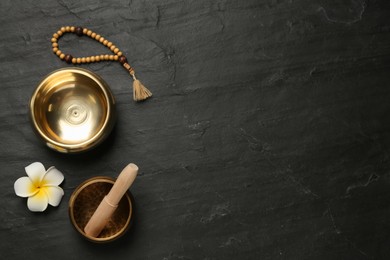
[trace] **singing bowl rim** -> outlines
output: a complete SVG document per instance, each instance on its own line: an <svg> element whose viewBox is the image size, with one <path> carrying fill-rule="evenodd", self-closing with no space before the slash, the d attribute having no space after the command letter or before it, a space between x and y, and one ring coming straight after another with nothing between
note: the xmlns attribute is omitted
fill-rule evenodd
<svg viewBox="0 0 390 260"><path fill-rule="evenodd" d="M76 153L90 150L99 144L109 135L112 130L116 120L116 110L114 97L107 83L99 76L93 72L86 69L74 67L69 67L56 70L45 76L33 93L31 97L29 107L30 113L30 117L34 130L47 146L59 152L66 153ZM103 95L106 107L106 116L103 123L95 134L95 135L84 141L77 143L71 144L54 140L50 135L46 134L42 126L43 124L38 120L35 112L40 100L36 97L48 86L47 82L50 82L54 78L60 76L65 73L69 73L80 74L93 80L96 84Z"/></svg>
<svg viewBox="0 0 390 260"><path fill-rule="evenodd" d="M88 240L92 242L99 243L104 243L113 241L123 236L127 232L131 225L133 217L133 213L134 201L132 194L129 190L124 194L129 204L129 214L126 220L126 222L123 226L118 232L111 236L102 238L98 237L97 238L87 235L80 227L77 223L75 219L74 212L74 204L77 197L86 187L92 184L102 182L108 183L113 185L115 183L115 179L111 177L103 176L98 176L86 180L79 185L73 192L69 200L68 212L70 220L72 225L78 233Z"/></svg>

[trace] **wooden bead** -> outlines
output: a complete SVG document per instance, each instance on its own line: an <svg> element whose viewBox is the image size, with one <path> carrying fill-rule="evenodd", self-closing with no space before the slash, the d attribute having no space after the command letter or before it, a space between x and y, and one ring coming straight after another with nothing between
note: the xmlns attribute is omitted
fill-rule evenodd
<svg viewBox="0 0 390 260"><path fill-rule="evenodd" d="M57 56L60 56L62 54L61 50L57 50L56 53Z"/></svg>
<svg viewBox="0 0 390 260"><path fill-rule="evenodd" d="M59 29L63 32L62 33L66 32L66 31L65 27L61 27L61 29Z"/></svg>
<svg viewBox="0 0 390 260"><path fill-rule="evenodd" d="M88 36L91 36L92 32L91 30L88 30L87 33Z"/></svg>
<svg viewBox="0 0 390 260"><path fill-rule="evenodd" d="M54 33L53 35L53 39L54 38L58 39L59 37L60 36L56 33Z"/></svg>
<svg viewBox="0 0 390 260"><path fill-rule="evenodd" d="M118 55L114 55L114 59L116 62L119 58L119 56Z"/></svg>
<svg viewBox="0 0 390 260"><path fill-rule="evenodd" d="M54 46L53 51L55 54L58 50L58 48L56 47L55 48Z"/></svg>
<svg viewBox="0 0 390 260"><path fill-rule="evenodd" d="M62 34L64 33L60 30L56 32L58 33L57 34L60 36L64 35Z"/></svg>
<svg viewBox="0 0 390 260"><path fill-rule="evenodd" d="M70 54L66 54L64 57L64 59L69 65L71 63L73 58Z"/></svg>
<svg viewBox="0 0 390 260"><path fill-rule="evenodd" d="M82 59L81 58L77 58L77 62L79 65L82 61Z"/></svg>
<svg viewBox="0 0 390 260"><path fill-rule="evenodd" d="M72 58L72 63L75 64L77 63L77 58Z"/></svg>
<svg viewBox="0 0 390 260"><path fill-rule="evenodd" d="M90 63L91 61L90 57L86 57L86 63Z"/></svg>
<svg viewBox="0 0 390 260"><path fill-rule="evenodd" d="M109 60L114 60L114 55L109 55Z"/></svg>
<svg viewBox="0 0 390 260"><path fill-rule="evenodd" d="M109 48L114 44L112 42L108 42L107 44L107 48L108 46Z"/></svg>
<svg viewBox="0 0 390 260"><path fill-rule="evenodd" d="M64 59L65 58L65 54L63 53L61 53L59 57L61 58L59 59Z"/></svg>
<svg viewBox="0 0 390 260"><path fill-rule="evenodd" d="M86 63L86 58L84 57L82 57L81 60L82 63Z"/></svg>
<svg viewBox="0 0 390 260"><path fill-rule="evenodd" d="M119 51L117 54L118 56L122 56L123 54L123 53Z"/></svg>
<svg viewBox="0 0 390 260"><path fill-rule="evenodd" d="M70 30L72 33L75 31L75 27L73 26L72 27L71 25Z"/></svg>
<svg viewBox="0 0 390 260"><path fill-rule="evenodd" d="M81 36L83 35L83 28L81 27L76 27L75 30L76 35Z"/></svg>
<svg viewBox="0 0 390 260"><path fill-rule="evenodd" d="M51 38L51 42L53 43L58 41L57 40L56 38Z"/></svg>
<svg viewBox="0 0 390 260"><path fill-rule="evenodd" d="M119 61L122 65L126 63L127 63L127 58L125 56L121 56L119 57Z"/></svg>
<svg viewBox="0 0 390 260"><path fill-rule="evenodd" d="M66 26L65 28L66 32L70 32L70 26Z"/></svg>
<svg viewBox="0 0 390 260"><path fill-rule="evenodd" d="M104 60L104 55L100 55L100 60L104 61L102 60Z"/></svg>
<svg viewBox="0 0 390 260"><path fill-rule="evenodd" d="M114 52L116 55L119 51L119 49L117 48L116 49L115 47Z"/></svg>
<svg viewBox="0 0 390 260"><path fill-rule="evenodd" d="M104 40L103 42L103 46L104 44L106 46L108 42L108 40Z"/></svg>
<svg viewBox="0 0 390 260"><path fill-rule="evenodd" d="M100 43L103 43L104 39L105 41L104 37L101 37L99 40Z"/></svg>
<svg viewBox="0 0 390 260"><path fill-rule="evenodd" d="M91 56L90 59L91 62L95 62L95 56Z"/></svg>
<svg viewBox="0 0 390 260"><path fill-rule="evenodd" d="M114 45L113 44L110 48L111 51L115 51L113 50L117 47Z"/></svg>
<svg viewBox="0 0 390 260"><path fill-rule="evenodd" d="M97 34L94 32L91 34L91 38L95 38Z"/></svg>
<svg viewBox="0 0 390 260"><path fill-rule="evenodd" d="M83 34L87 34L88 29L84 28L83 29Z"/></svg>
<svg viewBox="0 0 390 260"><path fill-rule="evenodd" d="M56 42L54 43L52 43L52 47L58 47L58 43Z"/></svg>
<svg viewBox="0 0 390 260"><path fill-rule="evenodd" d="M127 63L124 63L123 66L125 68L131 73L133 71L134 71L132 67Z"/></svg>
<svg viewBox="0 0 390 260"><path fill-rule="evenodd" d="M101 37L98 33L95 37L96 40L99 40Z"/></svg>
<svg viewBox="0 0 390 260"><path fill-rule="evenodd" d="M109 60L109 55L107 53L105 56L104 54L104 59L107 60Z"/></svg>
<svg viewBox="0 0 390 260"><path fill-rule="evenodd" d="M95 56L95 61L98 62L100 61L100 56L96 55L98 56Z"/></svg>

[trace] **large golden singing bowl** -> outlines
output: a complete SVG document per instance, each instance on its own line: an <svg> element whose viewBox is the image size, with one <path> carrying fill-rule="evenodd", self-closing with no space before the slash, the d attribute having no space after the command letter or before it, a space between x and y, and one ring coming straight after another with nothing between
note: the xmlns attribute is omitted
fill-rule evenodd
<svg viewBox="0 0 390 260"><path fill-rule="evenodd" d="M72 224L78 233L79 233L85 238L93 242L102 243L113 241L125 234L125 233L129 228L133 219L133 209L134 201L130 191L127 191L120 201L117 208L104 228L97 238L89 236L84 232L84 228L103 199L110 191L115 181L113 178L105 177L95 177L84 182L77 187L71 196L69 202L69 216Z"/></svg>
<svg viewBox="0 0 390 260"><path fill-rule="evenodd" d="M109 87L105 81L93 72L84 69L76 68L68 68L55 71L44 78L33 94L30 103L30 114L32 121L34 127L39 136L43 139L47 146L57 151L65 153L71 153L85 151L94 147L103 141L109 134L114 126L116 117L115 112L115 101Z"/></svg>

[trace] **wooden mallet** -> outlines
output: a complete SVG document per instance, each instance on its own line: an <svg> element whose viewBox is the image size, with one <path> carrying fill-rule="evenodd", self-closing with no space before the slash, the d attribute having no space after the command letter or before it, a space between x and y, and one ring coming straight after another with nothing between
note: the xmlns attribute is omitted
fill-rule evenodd
<svg viewBox="0 0 390 260"><path fill-rule="evenodd" d="M138 168L135 164L131 163L124 168L118 177L110 191L104 198L88 222L84 229L85 234L92 237L98 237L101 232L118 206L119 202L123 196L130 187L134 181L138 172Z"/></svg>

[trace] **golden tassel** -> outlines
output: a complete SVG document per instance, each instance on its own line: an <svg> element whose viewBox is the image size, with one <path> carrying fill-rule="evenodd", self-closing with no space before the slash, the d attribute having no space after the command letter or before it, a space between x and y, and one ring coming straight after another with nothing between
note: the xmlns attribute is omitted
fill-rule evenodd
<svg viewBox="0 0 390 260"><path fill-rule="evenodd" d="M136 101L141 101L146 99L152 96L152 94L138 79L134 79L133 84L133 99Z"/></svg>
<svg viewBox="0 0 390 260"><path fill-rule="evenodd" d="M125 63L123 66L127 69L129 70L130 74L133 78L133 99L136 101L142 101L152 96L152 93L135 77L135 73L134 71L128 63Z"/></svg>

